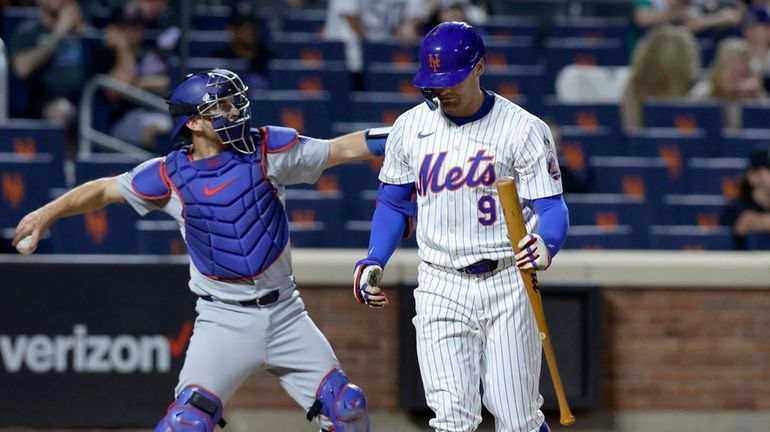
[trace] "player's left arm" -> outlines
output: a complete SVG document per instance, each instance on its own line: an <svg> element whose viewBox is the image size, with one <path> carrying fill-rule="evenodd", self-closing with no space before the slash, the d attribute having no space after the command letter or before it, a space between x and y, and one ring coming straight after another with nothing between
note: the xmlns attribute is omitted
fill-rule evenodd
<svg viewBox="0 0 770 432"><path fill-rule="evenodd" d="M323 168L328 168L333 166L352 161L369 159L375 156L382 156L384 153L385 143L391 128L388 127L369 129L349 134L330 140L329 145L329 154L326 162Z"/></svg>
<svg viewBox="0 0 770 432"><path fill-rule="evenodd" d="M517 152L521 157L516 158L515 168L519 175L518 191L522 199L529 200L538 217L538 227L535 233L531 233L520 239L511 239L517 242L520 252L516 254L517 265L521 268L547 269L565 241L569 225L569 217L567 207L562 195L561 173L559 167L555 146L550 128L541 119L533 119L522 148Z"/></svg>

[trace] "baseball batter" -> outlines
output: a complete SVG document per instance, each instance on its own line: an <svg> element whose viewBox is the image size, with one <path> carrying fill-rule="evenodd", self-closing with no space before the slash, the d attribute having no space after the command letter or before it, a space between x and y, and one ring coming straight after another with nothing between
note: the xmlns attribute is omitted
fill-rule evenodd
<svg viewBox="0 0 770 432"><path fill-rule="evenodd" d="M546 269L566 238L568 219L551 132L544 122L510 101L480 87L480 79L485 67L485 48L478 31L463 22L440 23L424 37L419 52L421 66L413 81L427 101L399 116L389 136L380 177L379 203L373 215L368 256L355 265L354 294L359 301L377 309L388 304L387 295L378 287L382 271L401 238L410 231L410 220L418 214L417 235L419 250L418 287L414 292L416 308L415 325L419 363L427 402L436 415L429 423L436 431L474 432L480 423L482 402L495 417L496 431L548 431L541 409L542 400L538 388L542 350L535 321L518 268ZM494 181L501 176L515 177L529 234L523 239L509 239ZM510 240L516 241L523 251L514 256Z"/></svg>
<svg viewBox="0 0 770 432"><path fill-rule="evenodd" d="M355 159L365 159L382 152L384 141L359 132L328 141L299 136L294 129L271 126L251 130L249 104L244 83L232 71L216 69L188 76L172 93L167 102L175 123L173 134L184 145L162 158L152 159L117 177L103 178L80 185L56 200L25 216L16 228L13 244L23 252L30 253L46 230L59 218L84 213L110 204L128 202L141 216L151 211L162 211L177 220L191 257L189 287L199 298L196 309L198 314L175 394L176 398L158 424L155 431L210 431L222 423L223 407L242 382L255 371L263 367L276 376L289 395L306 410L308 420L316 418L324 431L370 431L364 391L349 382L328 342L310 318L295 286L290 259L288 221L284 206L284 185L316 181L324 168Z"/></svg>

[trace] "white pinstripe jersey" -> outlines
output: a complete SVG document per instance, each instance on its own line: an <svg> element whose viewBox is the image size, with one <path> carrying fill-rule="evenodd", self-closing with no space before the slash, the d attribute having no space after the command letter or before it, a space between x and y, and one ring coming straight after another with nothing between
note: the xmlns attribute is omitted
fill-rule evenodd
<svg viewBox="0 0 770 432"><path fill-rule="evenodd" d="M515 178L528 231L533 232L537 226L537 217L531 205L531 200L561 194L562 188L559 167L550 129L544 122L517 105L494 93L494 106L483 118L458 126L447 118L440 109L432 111L423 103L402 114L396 121L387 141L385 159L379 178L383 183L398 184L415 183L417 188L418 220L416 233L421 260L445 267L462 268L483 259L499 259L513 255L495 185L495 179L510 175Z"/></svg>

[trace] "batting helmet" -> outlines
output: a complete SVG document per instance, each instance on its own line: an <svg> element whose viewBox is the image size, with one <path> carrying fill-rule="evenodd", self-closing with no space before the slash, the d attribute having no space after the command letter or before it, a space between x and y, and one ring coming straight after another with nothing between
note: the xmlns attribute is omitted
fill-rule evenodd
<svg viewBox="0 0 770 432"><path fill-rule="evenodd" d="M238 75L231 71L224 69L213 69L208 71L189 75L172 92L166 100L175 123L171 138L175 139L184 135L186 121L197 115L211 117L213 127L220 137L224 145L230 145L238 151L246 154L255 152L256 147L250 135L250 103L246 93L248 89ZM238 110L238 117L231 120L228 116L231 111L231 106Z"/></svg>
<svg viewBox="0 0 770 432"><path fill-rule="evenodd" d="M413 80L413 84L420 89L430 89L451 87L463 81L470 73L479 61L485 57L485 47L481 36L475 28L464 22L444 22L433 28L422 40L419 51L420 67Z"/></svg>

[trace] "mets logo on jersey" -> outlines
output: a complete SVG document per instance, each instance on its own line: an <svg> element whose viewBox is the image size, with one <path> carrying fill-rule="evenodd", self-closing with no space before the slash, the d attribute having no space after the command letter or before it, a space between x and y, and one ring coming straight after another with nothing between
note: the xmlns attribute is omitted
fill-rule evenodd
<svg viewBox="0 0 770 432"><path fill-rule="evenodd" d="M558 180L561 178L561 174L560 169L556 155L553 151L549 151L546 159L547 167L549 173L553 180Z"/></svg>
<svg viewBox="0 0 770 432"><path fill-rule="evenodd" d="M433 70L434 73L437 72L440 67L440 63L439 54L437 53L429 53L428 55L428 59L429 65Z"/></svg>
<svg viewBox="0 0 770 432"><path fill-rule="evenodd" d="M440 173L444 167L447 151L436 154L426 154L422 161L416 185L417 193L421 196L425 196L429 190L436 195L446 189L451 191L460 189L462 187L475 188L481 185L488 186L495 184L496 176L494 165L494 156L485 154L487 150L479 150L473 157L468 159L468 169L458 166L448 168L443 176Z"/></svg>

